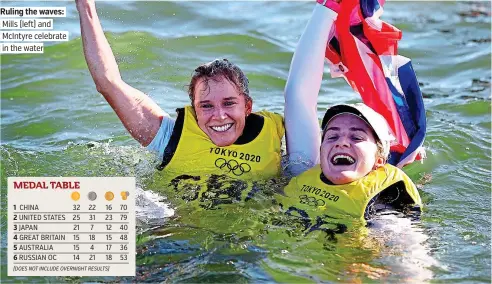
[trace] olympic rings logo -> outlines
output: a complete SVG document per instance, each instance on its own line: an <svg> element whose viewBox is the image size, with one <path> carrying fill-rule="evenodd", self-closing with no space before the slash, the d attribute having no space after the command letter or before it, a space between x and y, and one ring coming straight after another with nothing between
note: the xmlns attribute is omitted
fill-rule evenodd
<svg viewBox="0 0 492 284"><path fill-rule="evenodd" d="M251 171L251 167L249 164L245 163L239 163L235 160L232 159L228 161L226 159L222 158L218 158L215 162L215 166L220 169L227 169L235 175L237 176L241 176L242 174L247 173Z"/></svg>
<svg viewBox="0 0 492 284"><path fill-rule="evenodd" d="M315 197L304 195L300 195L299 197L301 205L302 204L306 204L310 206L316 207L325 205L325 201L322 199L316 199Z"/></svg>

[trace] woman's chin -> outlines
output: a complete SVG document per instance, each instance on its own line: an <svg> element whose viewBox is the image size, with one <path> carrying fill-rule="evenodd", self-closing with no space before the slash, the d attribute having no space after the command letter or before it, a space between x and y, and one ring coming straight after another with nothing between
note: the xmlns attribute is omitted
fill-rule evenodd
<svg viewBox="0 0 492 284"><path fill-rule="evenodd" d="M224 147L232 145L239 137L238 133L235 132L233 128L223 132L218 132L211 130L208 131L208 135L210 139L216 146L220 147Z"/></svg>
<svg viewBox="0 0 492 284"><path fill-rule="evenodd" d="M332 173L327 173L323 172L323 173L327 179L331 181L333 184L338 185L350 183L356 180L356 179L353 174L353 172L349 172L343 171L344 172Z"/></svg>
<svg viewBox="0 0 492 284"><path fill-rule="evenodd" d="M225 137L211 137L212 142L217 146L220 147L224 147L232 145L237 139Z"/></svg>

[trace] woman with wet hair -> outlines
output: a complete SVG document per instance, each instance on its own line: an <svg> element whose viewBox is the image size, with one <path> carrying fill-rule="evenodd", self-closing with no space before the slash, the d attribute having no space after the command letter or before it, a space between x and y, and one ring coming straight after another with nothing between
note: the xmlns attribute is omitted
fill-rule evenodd
<svg viewBox="0 0 492 284"><path fill-rule="evenodd" d="M177 110L177 118L172 118L164 111L148 96L124 82L121 77L114 55L104 34L97 14L94 0L77 0L76 4L80 17L81 34L85 59L97 89L106 99L131 135L142 145L153 151L158 151L161 161L158 169L163 171L166 185L176 188L186 187L183 191L194 189L188 199L194 200L203 197L203 190L225 187L223 183L234 184L237 180L246 181L268 179L279 176L281 169L281 140L284 134L283 119L281 115L266 111L252 112L253 101L250 95L247 78L239 67L226 59L220 59L201 65L194 70L188 89L191 105ZM233 200L223 201L229 203L246 197L245 187L242 182L240 186L229 185L234 188ZM216 202L222 202L218 197Z"/></svg>

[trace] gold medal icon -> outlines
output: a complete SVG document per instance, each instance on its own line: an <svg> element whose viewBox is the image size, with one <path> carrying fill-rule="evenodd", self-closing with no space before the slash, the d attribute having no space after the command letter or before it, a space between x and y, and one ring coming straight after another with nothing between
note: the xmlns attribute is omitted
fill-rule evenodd
<svg viewBox="0 0 492 284"><path fill-rule="evenodd" d="M105 199L109 201L113 200L114 198L114 194L110 191L109 191L105 193Z"/></svg>
<svg viewBox="0 0 492 284"><path fill-rule="evenodd" d="M77 201L80 199L80 193L76 191L74 191L73 193L72 191L71 198L72 200Z"/></svg>

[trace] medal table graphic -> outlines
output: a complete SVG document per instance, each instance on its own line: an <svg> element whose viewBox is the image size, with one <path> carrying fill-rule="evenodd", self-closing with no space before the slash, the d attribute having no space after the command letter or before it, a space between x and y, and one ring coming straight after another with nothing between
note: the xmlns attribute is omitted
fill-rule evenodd
<svg viewBox="0 0 492 284"><path fill-rule="evenodd" d="M130 177L8 177L8 276L135 276L135 178Z"/></svg>

